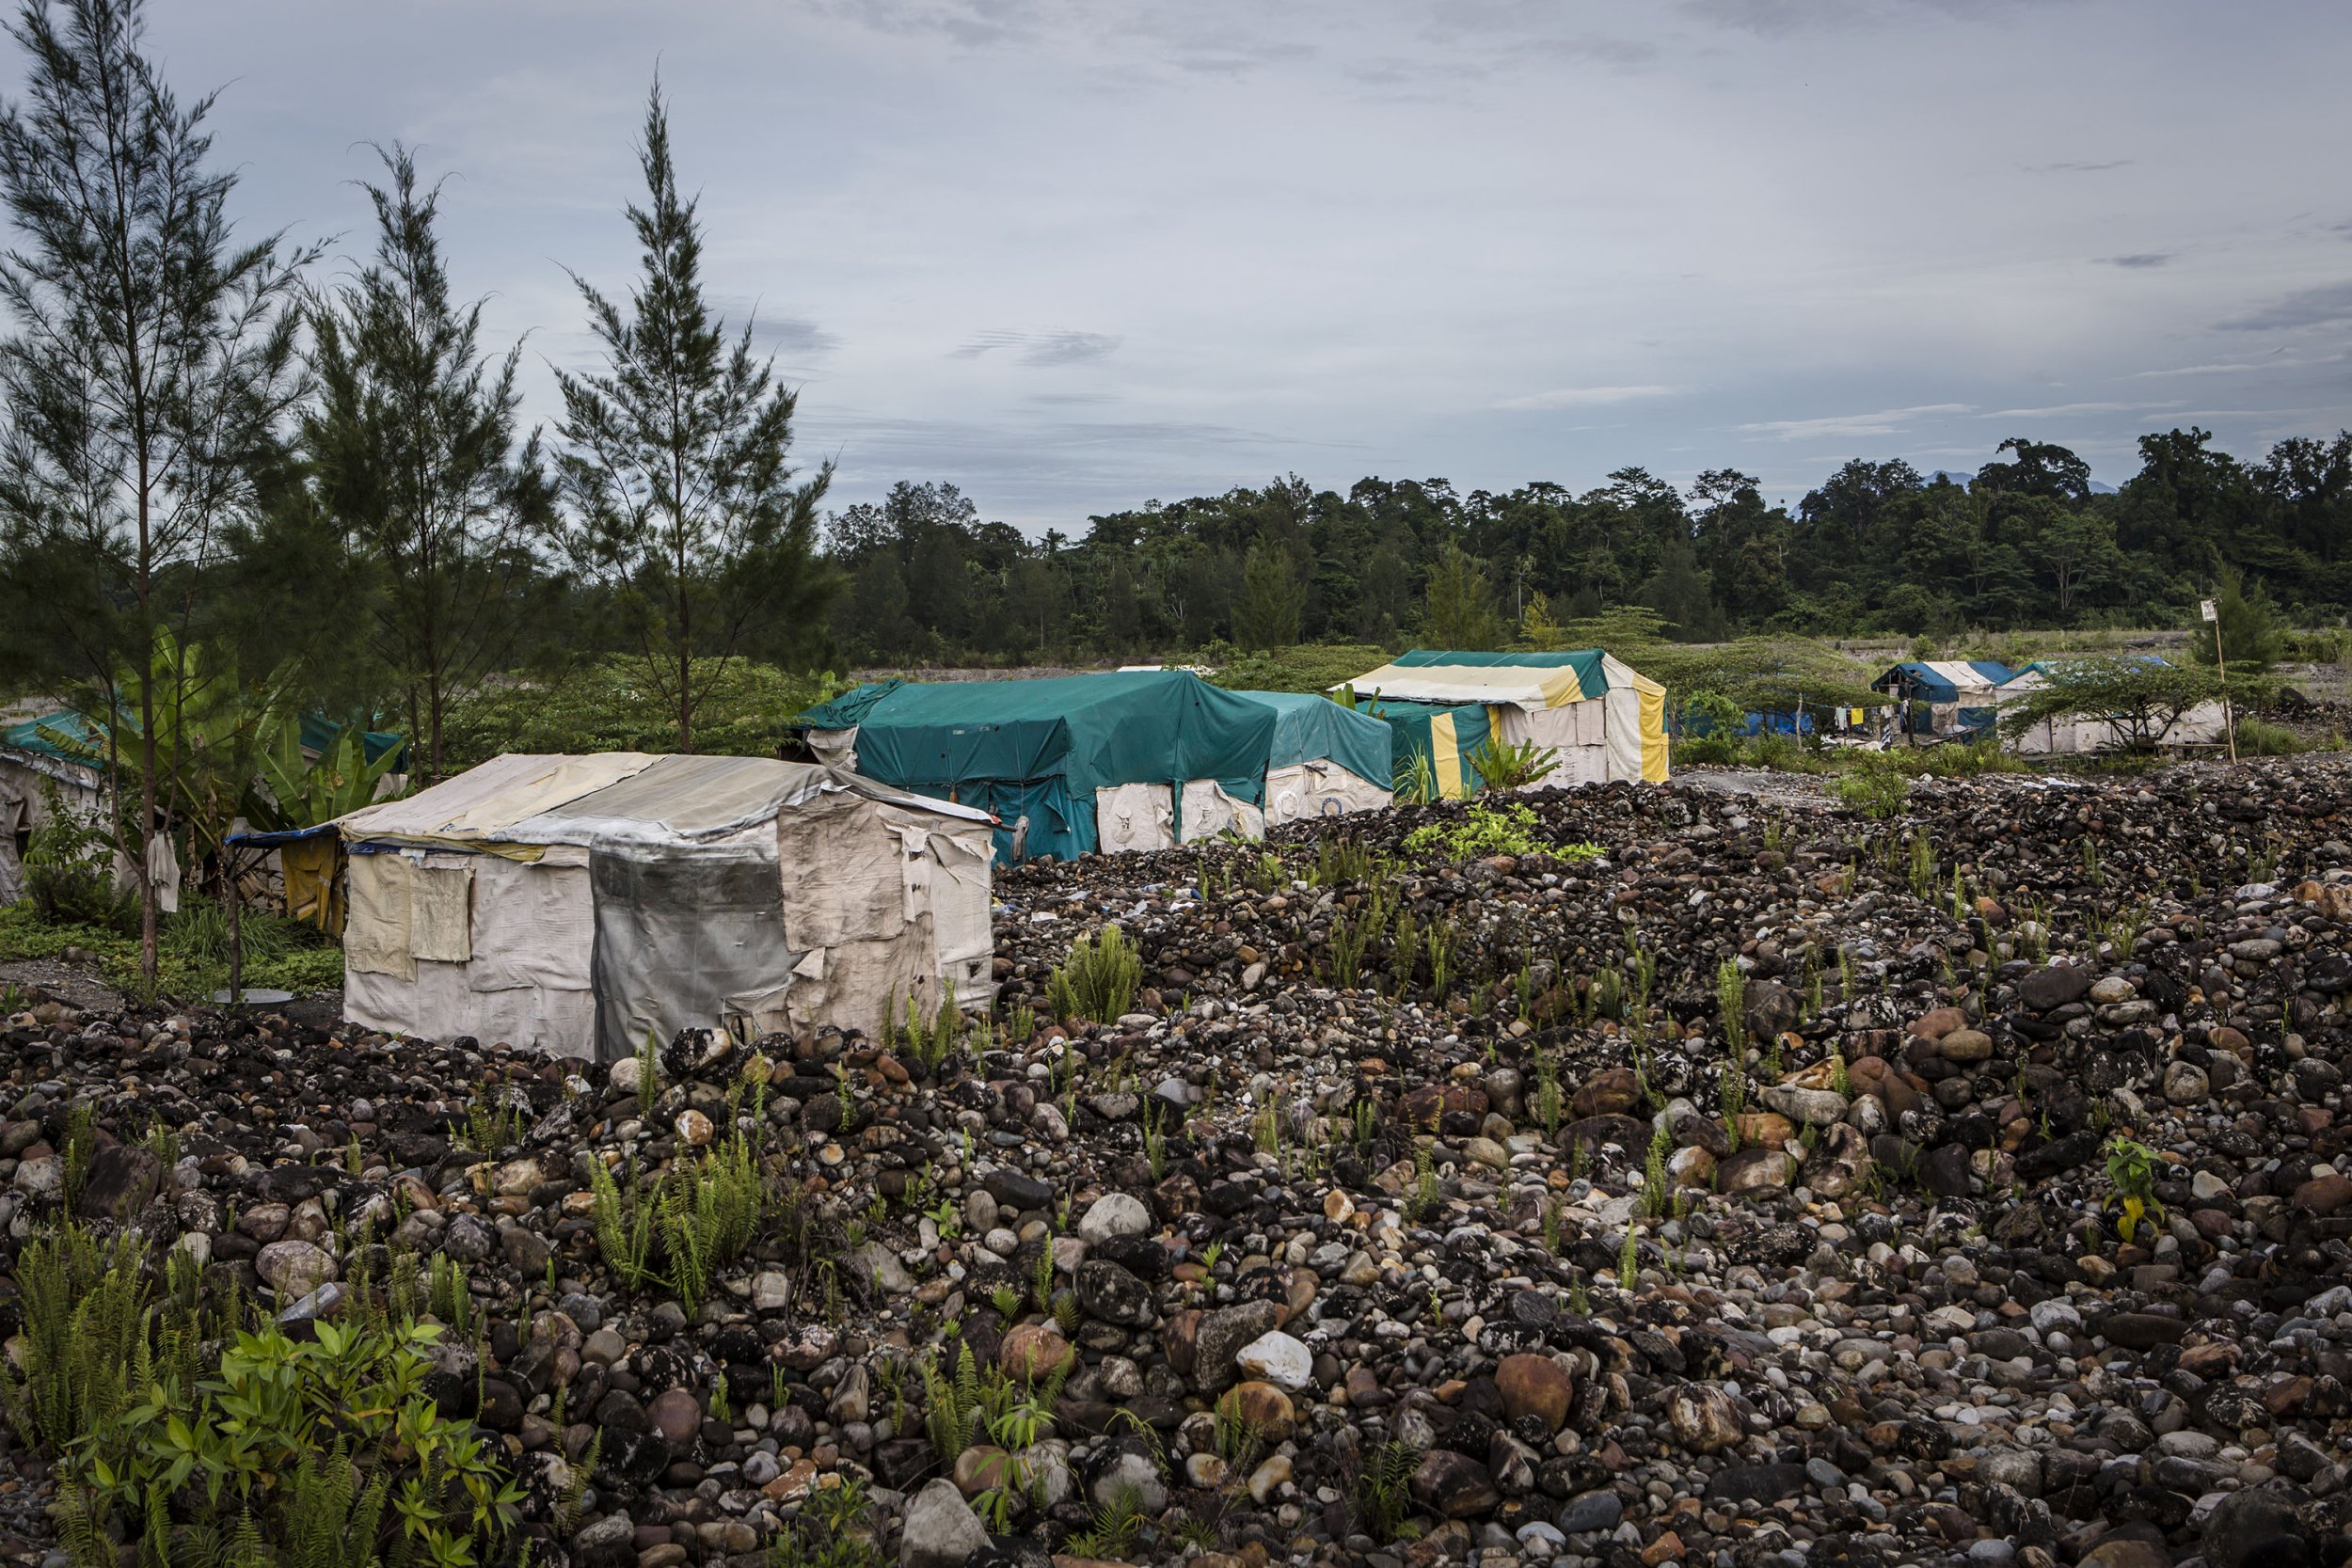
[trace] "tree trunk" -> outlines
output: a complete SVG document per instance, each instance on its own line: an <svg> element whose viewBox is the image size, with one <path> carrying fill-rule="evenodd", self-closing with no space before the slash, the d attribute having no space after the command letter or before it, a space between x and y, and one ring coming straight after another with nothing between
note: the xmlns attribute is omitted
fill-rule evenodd
<svg viewBox="0 0 2352 1568"><path fill-rule="evenodd" d="M243 991L241 899L236 865L236 851L224 846L221 862L224 880L223 892L230 940L228 998L230 1005L241 1004Z"/></svg>
<svg viewBox="0 0 2352 1568"><path fill-rule="evenodd" d="M151 1001L158 981L159 917L157 890L148 864L149 847L156 832L157 806L153 674L153 620L151 607L151 553L150 482L148 457L142 442L139 462L138 524L140 536L136 584L141 641L136 663L140 714L140 832L133 854L141 891L141 976L147 995Z"/></svg>
<svg viewBox="0 0 2352 1568"><path fill-rule="evenodd" d="M429 770L425 784L437 784L443 776L442 739L444 703L437 669L428 674L429 725L430 743ZM364 758L365 739L361 738L361 753Z"/></svg>

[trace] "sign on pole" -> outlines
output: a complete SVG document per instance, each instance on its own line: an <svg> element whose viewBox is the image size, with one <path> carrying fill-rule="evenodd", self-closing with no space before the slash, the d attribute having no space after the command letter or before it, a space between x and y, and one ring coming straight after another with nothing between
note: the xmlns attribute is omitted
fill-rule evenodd
<svg viewBox="0 0 2352 1568"><path fill-rule="evenodd" d="M2208 623L2217 623L2218 618L2216 601L2210 598L2201 600L2201 616L2202 621Z"/></svg>

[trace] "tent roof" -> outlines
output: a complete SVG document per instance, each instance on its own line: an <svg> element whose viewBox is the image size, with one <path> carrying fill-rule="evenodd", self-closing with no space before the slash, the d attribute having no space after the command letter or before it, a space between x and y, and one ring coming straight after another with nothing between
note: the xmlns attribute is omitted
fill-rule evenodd
<svg viewBox="0 0 2352 1568"><path fill-rule="evenodd" d="M789 721L789 727L830 731L852 728L862 723L867 712L879 702L909 683L893 677L884 681L865 683L824 703L809 708Z"/></svg>
<svg viewBox="0 0 2352 1568"><path fill-rule="evenodd" d="M2020 692L2041 689L2052 675L2061 675L2076 672L2098 661L2091 657L2031 661L2016 670L2010 677L2000 684L2000 689L2008 690L2013 688ZM2122 656L2126 662L2162 666L2169 662L2153 653Z"/></svg>
<svg viewBox="0 0 2352 1568"><path fill-rule="evenodd" d="M707 843L767 820L821 793L843 789L924 812L985 822L986 814L934 800L909 796L841 770L764 758L609 752L577 756L517 753L501 756L414 796L366 807L336 820L344 840L425 845L633 843L680 845Z"/></svg>
<svg viewBox="0 0 2352 1568"><path fill-rule="evenodd" d="M1554 707L1600 697L1618 686L1660 692L1663 689L1600 649L1541 652L1494 652L1413 650L1349 683L1360 693L1444 705L1509 704L1534 707Z"/></svg>
<svg viewBox="0 0 2352 1568"><path fill-rule="evenodd" d="M91 747L103 747L106 730L94 720L75 710L62 709L0 728L0 745L87 767L87 763L42 732L53 731L78 737ZM333 746L342 733L343 726L316 712L300 715L300 744L311 752L323 752ZM386 751L405 744L400 735L363 731L363 751L367 761L373 762Z"/></svg>
<svg viewBox="0 0 2352 1568"><path fill-rule="evenodd" d="M1278 719L1271 705L1216 688L1185 671L1123 671L1024 680L897 684L868 699L865 689L795 718L795 726L823 729L857 723L860 770L903 787L942 790L968 781L1066 779L1073 789L1189 779L1263 780Z"/></svg>
<svg viewBox="0 0 2352 1568"><path fill-rule="evenodd" d="M1267 768L1290 768L1311 760L1328 758L1370 783L1385 786L1390 777L1391 739L1387 723L1371 715L1354 710L1319 694L1243 690L1234 694L1275 709L1276 724Z"/></svg>
<svg viewBox="0 0 2352 1568"><path fill-rule="evenodd" d="M1921 689L1931 701L1953 701L1963 692L1986 692L2016 674L2009 666L1994 660L1938 660L1934 661L1904 661L1892 666L1872 684L1879 689L1899 686Z"/></svg>
<svg viewBox="0 0 2352 1568"><path fill-rule="evenodd" d="M104 745L104 732L80 713L68 709L32 718L0 728L0 749L23 753L23 760L42 772L69 778L99 774L100 770L41 732L49 728L80 737L93 747ZM80 774L62 772L65 768L79 769Z"/></svg>

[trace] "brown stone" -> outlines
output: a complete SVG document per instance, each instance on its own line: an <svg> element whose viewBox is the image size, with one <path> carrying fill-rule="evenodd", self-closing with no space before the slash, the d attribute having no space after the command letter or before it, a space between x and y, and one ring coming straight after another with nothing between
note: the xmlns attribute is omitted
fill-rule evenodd
<svg viewBox="0 0 2352 1568"><path fill-rule="evenodd" d="M1549 1355L1521 1352L1502 1357L1495 1377L1506 1413L1514 1423L1529 1414L1540 1418L1549 1431L1557 1432L1565 1424L1574 1401L1574 1380Z"/></svg>
<svg viewBox="0 0 2352 1568"><path fill-rule="evenodd" d="M1252 1380L1235 1385L1218 1398L1216 1408L1228 1420L1238 1421L1267 1443L1279 1443L1289 1439L1296 1418L1293 1402L1283 1390L1269 1383Z"/></svg>
<svg viewBox="0 0 2352 1568"><path fill-rule="evenodd" d="M1792 1163L1787 1154L1776 1148L1743 1147L1740 1150L1717 1164L1718 1189L1726 1194L1785 1188L1790 1183Z"/></svg>
<svg viewBox="0 0 2352 1568"><path fill-rule="evenodd" d="M1993 1042L1989 1035L1972 1028L1953 1028L1938 1039L1939 1053L1947 1060L1963 1063L1977 1063L1989 1059L1993 1050Z"/></svg>
<svg viewBox="0 0 2352 1568"><path fill-rule="evenodd" d="M1570 1109L1572 1116L1579 1119L1597 1116L1624 1114L1632 1110L1640 1101L1639 1080L1629 1068L1617 1067L1604 1069L1589 1078L1571 1097Z"/></svg>
<svg viewBox="0 0 2352 1568"><path fill-rule="evenodd" d="M2292 1200L2295 1207L2312 1214L2322 1216L2332 1215L2352 1202L2352 1178L2339 1174L2307 1180L2296 1189Z"/></svg>
<svg viewBox="0 0 2352 1568"><path fill-rule="evenodd" d="M1074 1354L1070 1344L1053 1325L1024 1323L1006 1332L997 1354L1001 1370L1018 1380L1034 1383L1045 1381L1070 1365Z"/></svg>
<svg viewBox="0 0 2352 1568"><path fill-rule="evenodd" d="M1915 1037L1931 1040L1940 1040L1946 1036L1967 1025L1968 1021L1965 1014L1958 1007L1943 1006L1931 1010L1911 1023L1909 1032Z"/></svg>

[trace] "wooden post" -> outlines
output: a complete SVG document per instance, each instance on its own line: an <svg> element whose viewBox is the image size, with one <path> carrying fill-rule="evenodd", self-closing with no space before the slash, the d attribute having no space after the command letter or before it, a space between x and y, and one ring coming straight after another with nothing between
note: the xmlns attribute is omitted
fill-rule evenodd
<svg viewBox="0 0 2352 1568"><path fill-rule="evenodd" d="M2200 602L2203 619L2212 624L2215 631L2217 673L2223 684L2221 701L2224 711L2225 728L2231 760L2234 763L2239 760L2235 742L2233 707L2227 689L2226 661L2223 644L2222 628L2216 599L2207 599Z"/></svg>

